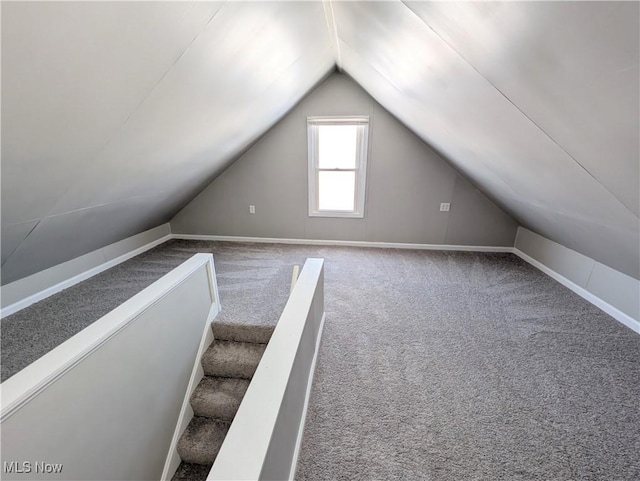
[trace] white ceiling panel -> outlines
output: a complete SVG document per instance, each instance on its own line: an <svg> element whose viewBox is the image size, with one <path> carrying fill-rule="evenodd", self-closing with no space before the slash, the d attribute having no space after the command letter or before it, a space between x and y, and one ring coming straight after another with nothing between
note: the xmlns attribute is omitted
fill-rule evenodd
<svg viewBox="0 0 640 481"><path fill-rule="evenodd" d="M640 2L405 2L430 28L468 62L610 191L637 215L640 211L639 132L639 80L640 40L639 36Z"/></svg>
<svg viewBox="0 0 640 481"><path fill-rule="evenodd" d="M202 179L223 168L239 150L247 146L270 127L334 67L321 4L316 2L300 3L226 3L205 30L177 62L112 140L54 208L54 213L62 213L86 205L96 205L160 188L169 194L191 179Z"/></svg>
<svg viewBox="0 0 640 481"><path fill-rule="evenodd" d="M1 238L0 237L1 245L1 263L3 264L38 223L37 219L32 221L28 221L16 224L12 224L2 227Z"/></svg>
<svg viewBox="0 0 640 481"><path fill-rule="evenodd" d="M249 146L335 68L321 2L202 3L198 2L64 2L52 4L3 4L3 85L3 101L2 226L28 219L42 220L3 266L3 282L49 266L81 254L88 247L111 243L114 231L96 230L85 243L75 238L96 212L124 208L125 203L142 197L161 199L153 208L157 218L167 220L243 150ZM49 254L30 252L46 243L49 238L62 246ZM146 228L145 212L131 213L130 226L139 218L138 232Z"/></svg>
<svg viewBox="0 0 640 481"><path fill-rule="evenodd" d="M95 162L95 158L150 91L220 7L218 3L162 2L2 2L2 225L45 217L71 184L77 175Z"/></svg>
<svg viewBox="0 0 640 481"><path fill-rule="evenodd" d="M407 7L401 3L378 3L343 2L332 4L337 26L343 68L384 106L420 136L444 154L463 172L526 225L541 217L541 211L551 224L546 229L553 238L563 231L568 219L584 227L585 232L607 229L612 244L626 245L625 249L614 255L614 267L636 277L640 268L637 253L638 218L614 194L591 175L540 127L527 116ZM605 257L606 243L598 247L588 242L589 249L584 253L598 259ZM535 206L535 216L530 217L532 210L522 209L523 205ZM625 175L634 175L633 169L629 169Z"/></svg>

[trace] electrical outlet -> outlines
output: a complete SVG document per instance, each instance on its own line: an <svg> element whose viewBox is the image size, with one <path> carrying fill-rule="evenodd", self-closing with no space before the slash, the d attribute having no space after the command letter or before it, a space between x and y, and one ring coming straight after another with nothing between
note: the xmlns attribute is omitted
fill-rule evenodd
<svg viewBox="0 0 640 481"><path fill-rule="evenodd" d="M451 211L450 210L450 203L441 203L440 206L440 211L445 212Z"/></svg>
<svg viewBox="0 0 640 481"><path fill-rule="evenodd" d="M251 214L255 214L255 205L249 205L249 213Z"/></svg>

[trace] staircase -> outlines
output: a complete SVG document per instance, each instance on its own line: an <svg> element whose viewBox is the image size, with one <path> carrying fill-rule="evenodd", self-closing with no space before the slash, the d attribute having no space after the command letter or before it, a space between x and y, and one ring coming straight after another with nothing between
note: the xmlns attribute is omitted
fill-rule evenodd
<svg viewBox="0 0 640 481"><path fill-rule="evenodd" d="M241 402L273 331L273 326L252 326L215 323L212 325L215 340L204 354L201 360L205 376L196 388L191 397L190 402L195 415L178 441L177 449L182 461L173 477L173 481L188 481L205 480Z"/></svg>

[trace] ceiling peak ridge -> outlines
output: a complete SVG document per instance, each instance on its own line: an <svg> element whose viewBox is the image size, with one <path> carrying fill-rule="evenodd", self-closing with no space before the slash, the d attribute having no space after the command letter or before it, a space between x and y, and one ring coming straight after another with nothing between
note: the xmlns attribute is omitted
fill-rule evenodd
<svg viewBox="0 0 640 481"><path fill-rule="evenodd" d="M323 9L330 41L331 44L335 53L335 61L338 72L342 72L343 70L341 57L340 44L333 8L332 0L322 0Z"/></svg>

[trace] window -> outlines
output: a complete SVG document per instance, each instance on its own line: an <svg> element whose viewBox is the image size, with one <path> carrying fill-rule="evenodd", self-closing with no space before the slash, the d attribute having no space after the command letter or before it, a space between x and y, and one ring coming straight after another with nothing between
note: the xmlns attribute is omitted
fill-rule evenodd
<svg viewBox="0 0 640 481"><path fill-rule="evenodd" d="M369 116L358 116L356 117L308 117L309 204L309 216L324 217L342 217L363 218L364 213Z"/></svg>

